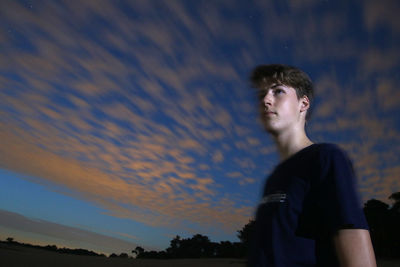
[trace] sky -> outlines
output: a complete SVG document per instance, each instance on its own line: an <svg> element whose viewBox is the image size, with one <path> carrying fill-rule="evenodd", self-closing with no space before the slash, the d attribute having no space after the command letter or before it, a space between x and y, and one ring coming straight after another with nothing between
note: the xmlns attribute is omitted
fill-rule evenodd
<svg viewBox="0 0 400 267"><path fill-rule="evenodd" d="M313 142L333 142L346 150L353 162L358 178L358 191L363 202L373 198L387 202L391 193L400 191L400 50L400 2L395 0L372 1L282 0L278 1L234 0L163 1L159 0L137 1L24 1L2 0L0 4L0 240L11 236L18 241L88 249L108 254L132 251L138 244L146 249L164 250L174 236L190 237L197 233L206 235L213 241L237 241L237 232L252 218L266 178L279 161L274 144L262 127L257 110L256 92L249 85L248 77L252 69L258 64L281 63L298 66L310 75L315 85L314 112L306 130Z"/></svg>

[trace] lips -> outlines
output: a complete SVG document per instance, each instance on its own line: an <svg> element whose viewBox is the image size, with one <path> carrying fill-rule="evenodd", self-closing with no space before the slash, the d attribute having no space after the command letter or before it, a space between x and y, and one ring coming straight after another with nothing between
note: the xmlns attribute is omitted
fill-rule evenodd
<svg viewBox="0 0 400 267"><path fill-rule="evenodd" d="M265 109L264 108L264 113L267 115L275 115L278 113Z"/></svg>

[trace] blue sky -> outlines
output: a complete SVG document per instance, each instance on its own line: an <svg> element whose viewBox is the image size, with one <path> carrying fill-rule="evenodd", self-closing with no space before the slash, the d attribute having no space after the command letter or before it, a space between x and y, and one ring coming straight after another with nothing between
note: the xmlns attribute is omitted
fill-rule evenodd
<svg viewBox="0 0 400 267"><path fill-rule="evenodd" d="M278 162L275 148L258 119L255 92L248 86L248 75L255 65L268 63L284 63L297 66L309 73L315 84L316 98L313 117L308 127L308 133L315 142L335 142L347 151L353 160L358 176L358 188L363 201L374 198L386 201L389 195L400 190L399 142L400 130L399 101L400 23L398 18L399 2L393 1L173 1L0 1L0 212L0 238L12 237L21 241L91 249L106 253L131 251L137 244L149 249L165 249L174 235L189 236L198 233L209 236L213 241L229 240L236 241L236 233L253 215L266 176Z"/></svg>

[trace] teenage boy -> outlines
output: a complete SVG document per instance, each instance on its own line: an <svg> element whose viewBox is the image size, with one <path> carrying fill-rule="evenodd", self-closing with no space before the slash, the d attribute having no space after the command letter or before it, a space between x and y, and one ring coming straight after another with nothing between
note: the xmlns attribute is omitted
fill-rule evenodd
<svg viewBox="0 0 400 267"><path fill-rule="evenodd" d="M263 266L273 267L318 266L375 267L376 263L368 228L355 187L355 177L351 162L345 153L336 145L324 143L315 144L306 136L305 125L310 115L310 108L313 98L313 85L307 74L295 67L277 64L261 65L255 68L251 75L252 86L258 89L261 119L266 130L271 136L277 147L281 160L267 180L263 193L263 197L256 212L255 231L249 255L248 266L254 267Z"/></svg>

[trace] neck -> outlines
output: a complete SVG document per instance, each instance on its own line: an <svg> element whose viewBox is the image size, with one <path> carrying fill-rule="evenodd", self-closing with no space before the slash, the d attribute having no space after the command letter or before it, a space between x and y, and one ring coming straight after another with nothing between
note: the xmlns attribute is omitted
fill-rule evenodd
<svg viewBox="0 0 400 267"><path fill-rule="evenodd" d="M282 161L288 158L299 151L306 147L314 143L307 137L304 128L294 131L281 133L279 134L273 135L274 140L278 148L281 160Z"/></svg>

